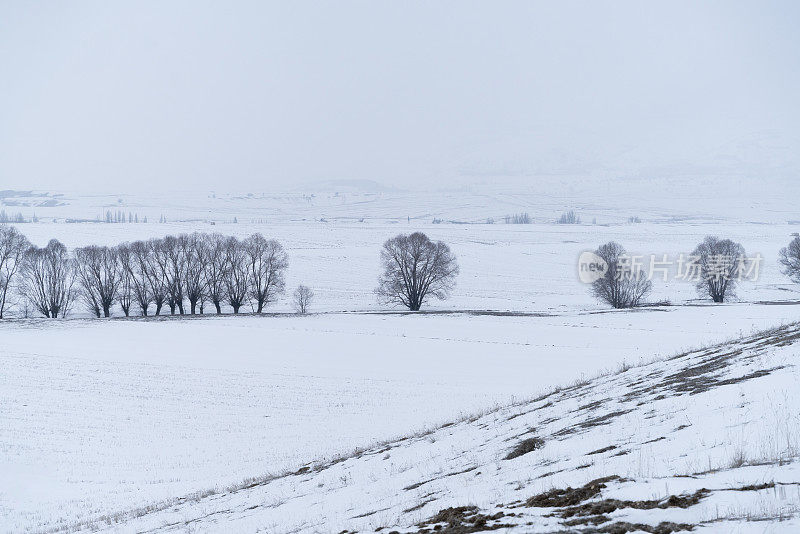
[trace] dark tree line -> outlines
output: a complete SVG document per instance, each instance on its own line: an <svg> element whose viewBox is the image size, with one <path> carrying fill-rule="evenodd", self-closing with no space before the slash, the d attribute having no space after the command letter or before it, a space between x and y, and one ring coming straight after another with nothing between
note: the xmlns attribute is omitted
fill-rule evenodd
<svg viewBox="0 0 800 534"><path fill-rule="evenodd" d="M204 313L206 305L212 305L219 315L227 303L236 314L248 303L256 313L261 313L285 291L285 272L288 267L287 255L279 242L257 233L242 240L217 234L192 233L121 244L113 247L93 245L77 248L71 254L58 240L52 240L43 248L32 246L15 228L2 226L0 230L0 319L13 291L24 300L27 307L48 318L64 317L77 300L96 317L109 317L117 305L126 317L135 312L142 316L161 315L166 305L170 314L189 314Z"/></svg>

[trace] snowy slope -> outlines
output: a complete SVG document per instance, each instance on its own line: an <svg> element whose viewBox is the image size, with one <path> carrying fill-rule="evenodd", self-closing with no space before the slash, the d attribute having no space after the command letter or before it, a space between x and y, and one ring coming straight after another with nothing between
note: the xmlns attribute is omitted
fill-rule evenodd
<svg viewBox="0 0 800 534"><path fill-rule="evenodd" d="M213 532L256 532L429 531L436 523L444 532L474 532L503 525L505 531L546 532L566 530L623 532L635 530L666 532L683 529L735 532L790 531L800 528L800 467L800 392L797 388L800 324L793 324L633 368L623 367L598 379L577 382L528 401L493 410L337 458L296 467L290 472L253 479L237 486L221 488L156 503L144 508L107 514L64 528L103 529L127 532L196 531ZM542 441L518 457L510 453L531 437Z"/></svg>

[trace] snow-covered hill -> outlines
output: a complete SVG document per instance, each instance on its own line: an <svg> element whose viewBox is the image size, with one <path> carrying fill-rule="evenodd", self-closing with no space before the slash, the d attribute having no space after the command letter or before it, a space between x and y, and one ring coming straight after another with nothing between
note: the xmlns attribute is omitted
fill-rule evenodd
<svg viewBox="0 0 800 534"><path fill-rule="evenodd" d="M683 530L731 532L796 531L800 526L800 461L800 392L797 388L800 324L794 324L632 368L625 366L593 380L582 380L530 400L458 420L433 429L336 458L296 467L289 472L252 479L240 485L214 489L68 525L64 529L107 529L128 532L192 531L215 532L477 532L488 530L531 532L671 532Z"/></svg>

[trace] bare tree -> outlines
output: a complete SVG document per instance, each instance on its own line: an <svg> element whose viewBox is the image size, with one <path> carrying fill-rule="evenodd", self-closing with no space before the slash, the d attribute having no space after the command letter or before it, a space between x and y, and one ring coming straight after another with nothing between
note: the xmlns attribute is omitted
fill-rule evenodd
<svg viewBox="0 0 800 534"><path fill-rule="evenodd" d="M238 314L241 307L246 301L249 290L249 275L247 261L247 255L241 243L234 237L229 237L225 244L226 276L225 280L226 284L226 298L228 303L233 309L234 314Z"/></svg>
<svg viewBox="0 0 800 534"><path fill-rule="evenodd" d="M796 237L789 243L788 247L781 248L779 262L783 273L796 283L800 283L800 237Z"/></svg>
<svg viewBox="0 0 800 534"><path fill-rule="evenodd" d="M293 301L296 312L300 314L306 314L314 297L314 292L308 287L304 285L299 285L293 294Z"/></svg>
<svg viewBox="0 0 800 534"><path fill-rule="evenodd" d="M417 232L410 235L401 234L386 241L381 252L381 261L383 270L376 293L383 302L403 305L413 311L419 310L427 297L446 299L455 284L455 279L459 271L456 259L446 244L440 241L434 242L421 232Z"/></svg>
<svg viewBox="0 0 800 534"><path fill-rule="evenodd" d="M256 305L256 313L262 313L264 307L277 299L278 295L282 294L285 288L284 273L288 265L287 255L279 242L273 239L267 240L260 234L256 233L244 240L242 244L246 253L248 273L250 280L250 291L249 295Z"/></svg>
<svg viewBox="0 0 800 534"><path fill-rule="evenodd" d="M214 305L217 314L221 314L221 304L225 298L226 294L227 260L226 262L226 238L220 234L212 234L205 236L206 243L204 249L207 255L207 259L203 274L207 297Z"/></svg>
<svg viewBox="0 0 800 534"><path fill-rule="evenodd" d="M0 225L0 319L3 319L3 314L9 302L9 291L16 275L20 269L25 252L30 246L28 240L15 228L11 226Z"/></svg>
<svg viewBox="0 0 800 534"><path fill-rule="evenodd" d="M136 241L128 246L129 256L125 258L120 254L121 261L123 268L128 270L132 281L132 288L133 296L142 316L148 316L150 304L154 301L154 293L155 275L152 257L152 251L147 242L141 241ZM158 305L158 311L160 311L160 305ZM163 297L161 301L163 304Z"/></svg>
<svg viewBox="0 0 800 534"><path fill-rule="evenodd" d="M136 281L134 277L133 266L134 258L129 244L123 243L114 248L120 268L119 275L118 302L126 317L130 316L131 307L135 298L134 294L135 292Z"/></svg>
<svg viewBox="0 0 800 534"><path fill-rule="evenodd" d="M184 315L184 288L185 278L184 274L185 264L184 252L185 248L181 242L186 239L185 234L177 237L169 235L154 242L154 258L160 274L165 284L166 292L166 302L170 309L170 313L174 315L177 309L180 314Z"/></svg>
<svg viewBox="0 0 800 534"><path fill-rule="evenodd" d="M109 317L111 309L118 295L121 270L116 250L103 246L90 245L85 247L79 248L74 251L76 271L82 290L82 296L91 310L99 317L101 310L105 317Z"/></svg>
<svg viewBox="0 0 800 534"><path fill-rule="evenodd" d="M697 286L699 293L709 297L716 303L723 303L726 297L735 296L734 292L737 280L746 263L744 246L729 239L720 239L714 236L709 236L692 252L692 258L698 267L700 276Z"/></svg>
<svg viewBox="0 0 800 534"><path fill-rule="evenodd" d="M208 254L206 250L206 242L203 235L199 233L194 233L190 235L183 235L179 236L178 243L181 248L181 257L184 263L182 270L184 278L183 286L190 305L190 312L193 316L196 312L198 302L203 299L205 290L205 282L204 273L206 269L206 264L208 260Z"/></svg>
<svg viewBox="0 0 800 534"><path fill-rule="evenodd" d="M652 290L652 284L643 270L634 268L629 260L623 247L615 242L609 242L599 247L594 253L606 262L607 268L602 277L592 283L591 292L597 298L615 308L631 308L640 305L643 298Z"/></svg>
<svg viewBox="0 0 800 534"><path fill-rule="evenodd" d="M580 224L581 220L579 216L572 210L563 213L556 222L559 224Z"/></svg>
<svg viewBox="0 0 800 534"><path fill-rule="evenodd" d="M45 248L30 247L26 252L23 258L23 264L20 272L22 280L21 291L31 306L45 317L52 318L65 317L74 298L73 287L75 276L72 262L65 246L53 238Z"/></svg>
<svg viewBox="0 0 800 534"><path fill-rule="evenodd" d="M156 307L155 312L156 316L160 315L163 304L169 300L169 277L167 256L161 239L153 238L148 241L147 244L149 251L147 260L149 264L148 270L151 276L151 289L154 303ZM174 314L175 303L172 301L168 301L171 306L171 312Z"/></svg>

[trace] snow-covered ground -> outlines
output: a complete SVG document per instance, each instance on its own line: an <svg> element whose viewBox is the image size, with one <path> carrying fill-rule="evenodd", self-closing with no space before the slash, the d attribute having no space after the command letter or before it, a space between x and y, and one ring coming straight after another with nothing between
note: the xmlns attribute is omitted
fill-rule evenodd
<svg viewBox="0 0 800 534"><path fill-rule="evenodd" d="M251 476L282 472L316 458L325 458L491 407L534 396L550 387L610 369L746 333L800 317L800 308L792 306L736 304L727 306L668 307L629 313L568 313L550 316L327 314L303 317L208 317L195 319L16 321L0 324L3 343L0 357L0 444L3 456L0 504L5 530L39 529L147 504L209 487L224 487Z"/></svg>
<svg viewBox="0 0 800 534"><path fill-rule="evenodd" d="M800 508L800 428L797 355L800 326L795 324L633 368L622 367L598 379L582 381L515 405L493 410L326 461L311 462L290 472L257 478L235 486L214 488L178 499L169 499L136 509L107 511L65 527L130 531L342 532L375 531L429 532L436 525L445 532L475 532L501 526L523 532L581 531L598 524L603 532L670 532L692 529L713 532L793 532L800 528L796 515Z"/></svg>
<svg viewBox="0 0 800 534"><path fill-rule="evenodd" d="M174 498L214 489L215 495L127 523L131 516L123 514L110 526L128 532L175 522L180 529L283 532L295 529L324 532L413 524L450 505L478 504L483 510L554 487L573 486L607 474L636 479L608 490L643 500L691 490L690 479L655 478L718 467L735 449L731 432L764 440L763 428L742 424L778 414L774 395L791 389L793 345L766 351L788 366L767 376L696 394L624 403L634 412L560 442L551 435L566 427L577 407L597 400L603 402L578 414L603 415L618 391L633 387L648 367L601 379L537 411L506 420L537 405L519 404L396 446L397 462L381 460L389 451L345 462L305 478L288 477L243 493L224 490L249 477L278 474L476 413L532 398L551 388L600 373L800 320L796 287L778 271L776 257L796 229L786 201L754 192L727 203L704 203L676 185L676 197L633 204L598 187L588 192L568 189L561 195L514 194L496 189L425 195L387 190L253 196L195 195L144 200L125 196L66 196L54 205L5 206L6 211L35 211L41 222L18 225L39 246L56 237L70 247L200 231L244 236L256 231L281 240L289 255L288 288L304 282L316 291L315 315L89 320L79 307L68 321L12 320L0 322L0 531L40 531L136 509L157 509ZM736 302L719 306L699 303L692 283L655 280L651 301L669 299L674 305L615 313L595 302L577 278L577 255L613 238L635 253L675 256L689 252L709 233L732 238L764 258L758 282L743 282ZM391 236L416 229L449 243L460 261L461 274L451 299L428 307L443 312L424 316L386 312L374 299L380 245ZM546 448L512 461L498 460L524 427L535 427ZM116 207L149 216L148 224L65 223L65 218L92 218ZM631 442L630 453L581 468L576 455L609 445ZM654 444L642 444L671 423L683 413L694 427ZM575 207L587 225L557 225L552 222L562 210ZM530 211L535 225L502 225L502 215ZM705 519L719 503L717 494L702 501L704 513L687 516L692 524ZM738 355L729 372L764 360L764 354L747 361ZM745 408L738 407L728 393L747 387ZM436 477L435 489L401 490L420 481ZM684 359L658 365L664 375L690 363ZM434 217L461 222L483 222L493 216L495 224L431 224ZM237 520L232 525L207 519L183 525L206 514ZM790 481L792 465L775 470L774 480ZM796 487L777 485L773 493L796 498ZM758 493L766 511L787 507ZM741 514L758 507L742 492ZM50 198L14 197L13 202L47 202ZM730 479L701 479L706 486L729 484ZM441 475L480 465L480 469L441 479ZM788 392L784 403L797 413L797 399ZM269 311L290 311L286 298ZM749 460L764 447L746 445ZM643 223L624 223L635 214Z"/></svg>

